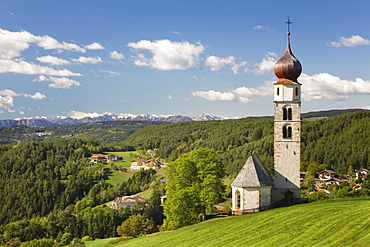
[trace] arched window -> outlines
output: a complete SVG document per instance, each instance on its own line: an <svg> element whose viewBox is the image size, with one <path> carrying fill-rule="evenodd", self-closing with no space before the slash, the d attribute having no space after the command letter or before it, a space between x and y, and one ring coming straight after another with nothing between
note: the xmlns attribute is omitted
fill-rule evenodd
<svg viewBox="0 0 370 247"><path fill-rule="evenodd" d="M287 129L288 133L287 134L287 138L291 138L292 136L292 128L290 125Z"/></svg>
<svg viewBox="0 0 370 247"><path fill-rule="evenodd" d="M285 108L283 108L283 120L287 120L287 114L288 116L287 112L287 109Z"/></svg>
<svg viewBox="0 0 370 247"><path fill-rule="evenodd" d="M288 120L292 120L292 108L288 108Z"/></svg>
<svg viewBox="0 0 370 247"><path fill-rule="evenodd" d="M292 127L290 126L283 126L283 138L291 138L292 136Z"/></svg>
<svg viewBox="0 0 370 247"><path fill-rule="evenodd" d="M277 90L277 96L279 96L280 92L278 91L280 91L278 87Z"/></svg>
<svg viewBox="0 0 370 247"><path fill-rule="evenodd" d="M239 190L236 190L235 195L236 208L238 208L239 209L241 205L241 198Z"/></svg>
<svg viewBox="0 0 370 247"><path fill-rule="evenodd" d="M296 87L295 90L295 94L298 98L299 91L298 87Z"/></svg>

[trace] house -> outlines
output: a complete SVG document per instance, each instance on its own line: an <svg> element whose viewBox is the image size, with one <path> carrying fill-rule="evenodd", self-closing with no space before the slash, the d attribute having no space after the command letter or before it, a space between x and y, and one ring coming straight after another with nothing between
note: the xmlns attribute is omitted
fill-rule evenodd
<svg viewBox="0 0 370 247"><path fill-rule="evenodd" d="M324 182L326 185L339 185L342 181L336 178L332 178L327 180Z"/></svg>
<svg viewBox="0 0 370 247"><path fill-rule="evenodd" d="M368 177L369 171L369 170L362 168L359 169L355 171L356 177L356 179L363 178L363 179Z"/></svg>
<svg viewBox="0 0 370 247"><path fill-rule="evenodd" d="M111 154L107 156L106 155L107 161L108 162L115 162L120 160L119 156L115 154Z"/></svg>
<svg viewBox="0 0 370 247"><path fill-rule="evenodd" d="M144 199L144 198L140 196L136 196L132 195L130 196L116 197L112 203L111 208L118 210L125 207L129 208L133 208L133 207L137 202L145 200Z"/></svg>
<svg viewBox="0 0 370 247"><path fill-rule="evenodd" d="M134 160L130 162L132 163L131 164L130 169L132 170L136 170L145 169L143 170L152 169L156 169L161 167L160 164L160 162L156 160Z"/></svg>
<svg viewBox="0 0 370 247"><path fill-rule="evenodd" d="M318 172L319 178L319 179L323 181L328 180L334 178L335 178L335 172L331 170L325 170L321 171L319 174Z"/></svg>
<svg viewBox="0 0 370 247"><path fill-rule="evenodd" d="M356 184L352 186L352 189L355 190L360 190L362 188L362 184Z"/></svg>
<svg viewBox="0 0 370 247"><path fill-rule="evenodd" d="M105 155L101 154L93 154L90 158L91 162L94 162L95 163L99 161L105 161L106 159Z"/></svg>

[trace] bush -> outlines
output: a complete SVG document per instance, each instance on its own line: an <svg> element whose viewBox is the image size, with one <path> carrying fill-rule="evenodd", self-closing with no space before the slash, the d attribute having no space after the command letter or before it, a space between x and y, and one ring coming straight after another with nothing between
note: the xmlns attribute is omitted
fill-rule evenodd
<svg viewBox="0 0 370 247"><path fill-rule="evenodd" d="M134 238L135 237L131 237L128 236L124 237L120 237L109 241L105 246L106 247L108 247L116 244L122 242L127 241Z"/></svg>
<svg viewBox="0 0 370 247"><path fill-rule="evenodd" d="M153 221L150 220L146 218L142 215L138 214L139 215L135 215L131 216L126 220L122 223L122 225L117 227L117 233L122 236L128 236L137 237L148 233L152 233L156 231L156 227L154 225Z"/></svg>
<svg viewBox="0 0 370 247"><path fill-rule="evenodd" d="M92 238L89 236L86 236L82 237L81 241L85 242L90 241L92 241Z"/></svg>

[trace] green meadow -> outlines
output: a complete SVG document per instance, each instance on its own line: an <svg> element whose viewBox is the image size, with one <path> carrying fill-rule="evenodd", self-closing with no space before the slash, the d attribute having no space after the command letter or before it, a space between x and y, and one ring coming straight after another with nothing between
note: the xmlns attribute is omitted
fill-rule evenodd
<svg viewBox="0 0 370 247"><path fill-rule="evenodd" d="M370 207L370 198L345 199L329 200L274 209L260 213L241 216L227 217L221 217L209 220L174 231L157 233L119 243L111 246L127 247L125 246L172 246L213 246L211 247L221 246L297 246L370 246L370 219L368 211ZM108 242L105 240L98 240L85 243L87 247L104 246Z"/></svg>
<svg viewBox="0 0 370 247"><path fill-rule="evenodd" d="M120 171L115 171L111 170L111 174L106 182L111 184L114 186L128 180L135 172L135 171L130 170L131 161L135 159L138 159L133 155L137 155L137 152L133 151L128 151L130 152L109 152L103 153L106 155L115 154L122 157L124 161L113 162L109 163L106 164L106 167L110 168L110 164L112 163L115 165L124 165L122 166L128 170L126 172Z"/></svg>

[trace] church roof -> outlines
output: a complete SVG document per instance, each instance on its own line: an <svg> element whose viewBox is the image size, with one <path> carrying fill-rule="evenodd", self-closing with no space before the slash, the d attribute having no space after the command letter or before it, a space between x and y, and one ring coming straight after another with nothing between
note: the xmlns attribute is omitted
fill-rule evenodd
<svg viewBox="0 0 370 247"><path fill-rule="evenodd" d="M273 184L273 180L263 163L259 158L257 154L258 153L253 152L246 162L234 181L231 185L231 186L240 187L255 187L272 186Z"/></svg>
<svg viewBox="0 0 370 247"><path fill-rule="evenodd" d="M278 81L273 85L282 84L300 84L297 80L301 73L302 69L301 63L299 61L293 54L291 50L290 43L290 33L288 33L288 40L286 50L282 57L277 61L275 65L274 70L275 75L279 78Z"/></svg>

